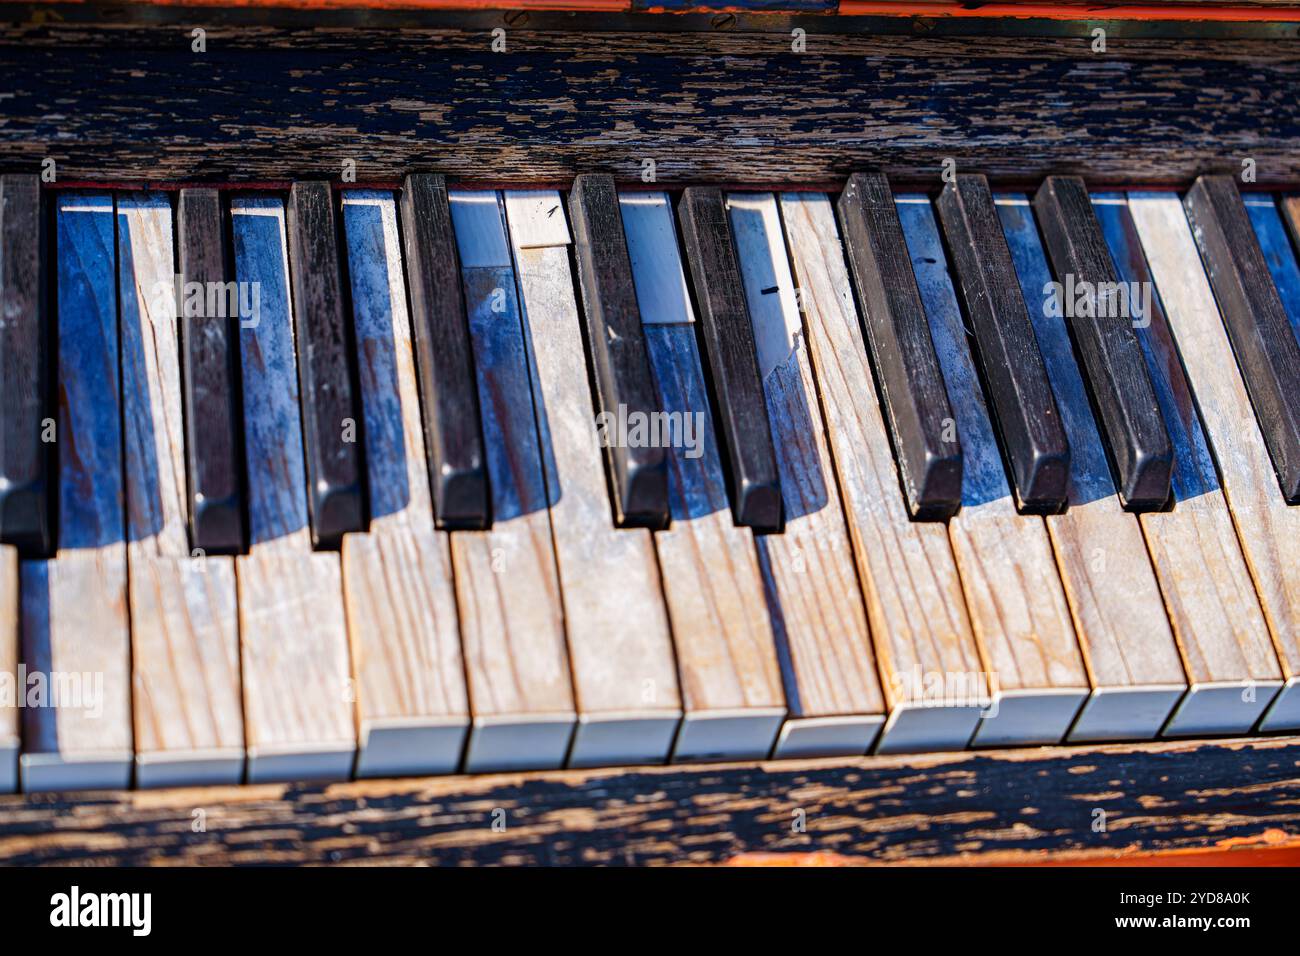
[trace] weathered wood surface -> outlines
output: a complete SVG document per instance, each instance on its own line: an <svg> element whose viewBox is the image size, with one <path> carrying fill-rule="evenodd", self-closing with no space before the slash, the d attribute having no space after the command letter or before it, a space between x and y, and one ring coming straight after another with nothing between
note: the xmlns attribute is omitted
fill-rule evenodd
<svg viewBox="0 0 1300 956"><path fill-rule="evenodd" d="M1096 421L1093 417L1080 369L1075 360L1064 318L1049 315L1044 300L1051 274L1027 196L1007 195L995 200L1071 448L1071 480L1068 511L1045 518L1094 693L1072 730L1071 740L1155 737L1187 686L1185 677L1137 517L1122 510Z"/></svg>
<svg viewBox="0 0 1300 956"><path fill-rule="evenodd" d="M1094 197L1095 209L1121 280L1150 290L1150 299L1133 323L1173 446L1172 511L1142 513L1140 520L1191 688L1163 733L1167 736L1201 736L1248 733L1280 689L1282 673L1229 513L1206 435L1128 205L1122 194L1099 194Z"/></svg>
<svg viewBox="0 0 1300 956"><path fill-rule="evenodd" d="M678 418L680 428L667 451L671 526L654 535L673 636L684 714L672 757L677 761L712 758L757 759L769 754L785 713L785 700L753 532L732 522L725 481L674 223L670 198L664 192L622 195L620 205L644 336L661 410Z"/></svg>
<svg viewBox="0 0 1300 956"><path fill-rule="evenodd" d="M435 530L410 323L406 300L395 196L389 191L354 191L344 197L341 209L355 329L371 522L369 533L344 535L342 546L343 585L357 701L358 775L449 772L458 766L470 721L448 535Z"/></svg>
<svg viewBox="0 0 1300 956"><path fill-rule="evenodd" d="M178 320L174 291L172 207L165 194L119 194L117 205L118 292L121 350L125 492L137 784L144 786L238 783L243 773L243 724L233 558L191 556L186 532L187 512Z"/></svg>
<svg viewBox="0 0 1300 956"><path fill-rule="evenodd" d="M763 387L775 447L786 520L783 534L758 536L758 551L790 713L775 752L782 756L839 755L868 752L882 730L887 704L878 676L862 591L857 578L852 551L801 322L776 199L773 194L729 195L726 202L755 340L766 342ZM887 736L881 746L889 746L895 741Z"/></svg>
<svg viewBox="0 0 1300 956"><path fill-rule="evenodd" d="M1298 71L1292 39L1127 40L1093 55L1087 34L1068 38L809 35L809 53L790 53L790 36L730 31L691 32L575 29L567 22L548 30L508 30L506 53L492 52L490 29L299 29L213 24L206 34L206 52L194 53L188 33L169 23L153 27L21 25L0 29L0 74L9 78L0 156L7 168L36 170L44 157L55 159L60 180L283 180L338 176L344 160L355 160L358 181L395 180L418 165L463 178L560 182L588 170L639 181L645 160L654 160L658 182L829 183L867 166L937 184L940 161L950 156L963 171L1017 179L1077 171L1095 182L1186 182L1205 170L1237 171L1247 144L1262 184L1300 179L1300 104L1292 94Z"/></svg>
<svg viewBox="0 0 1300 956"><path fill-rule="evenodd" d="M468 770L562 767L575 723L574 695L565 645L565 611L550 520L543 457L530 383L528 350L499 198L495 192L454 192L450 199L476 369L493 520L491 531L454 531L451 540L463 646L475 727L465 760Z"/></svg>
<svg viewBox="0 0 1300 956"><path fill-rule="evenodd" d="M660 573L649 530L616 527L606 484L599 434L592 416L594 407L567 244L522 248L522 237L536 235L540 228L518 217L509 223L519 284L524 333L532 366L532 398L540 433L551 522L565 610L567 638L580 723L568 758L571 766L594 766L667 760L681 715L681 700Z"/></svg>
<svg viewBox="0 0 1300 956"><path fill-rule="evenodd" d="M260 283L260 311L257 324L240 330L250 544L249 554L236 558L236 568L249 780L334 779L350 775L356 744L352 685L339 556L332 552L312 552L309 530L293 324L291 318L284 206L278 198L238 198L231 203L235 271L238 281Z"/></svg>
<svg viewBox="0 0 1300 956"><path fill-rule="evenodd" d="M963 449L962 508L947 524L974 631L997 707L982 720L973 742L993 746L1021 743L1058 743L1063 739L1088 692L1088 680L1043 518L1018 513L977 371L931 203L926 197L912 194L898 197L899 214Z"/></svg>
<svg viewBox="0 0 1300 956"><path fill-rule="evenodd" d="M352 863L431 864L679 864L800 862L811 852L824 862L1043 862L1053 853L1109 859L1156 851L1263 847L1285 841L1298 824L1295 806L1300 799L1300 741L1284 739L1148 744L772 763L543 773L347 783L328 786L281 786L0 797L0 864ZM504 809L505 833L493 829L496 808ZM202 810L204 832L194 832L197 811Z"/></svg>
<svg viewBox="0 0 1300 956"><path fill-rule="evenodd" d="M968 674L982 669L946 528L941 523L910 521L855 306L832 202L823 194L783 194L780 204L794 270L801 291L807 346L816 373L827 434L875 646L886 703L892 712L925 711L925 674ZM966 734L969 739L978 715L959 707Z"/></svg>
<svg viewBox="0 0 1300 956"><path fill-rule="evenodd" d="M1260 727L1279 730L1300 726L1300 563L1300 508L1285 505L1272 471L1267 447L1255 418L1246 387L1236 367L1231 346L1182 206L1175 195L1130 193L1129 206L1201 414L1240 541L1287 683Z"/></svg>
<svg viewBox="0 0 1300 956"><path fill-rule="evenodd" d="M72 192L56 201L58 334L59 529L57 554L49 561L26 561L21 568L22 660L29 671L44 674L49 691L45 706L23 709L23 786L32 790L76 786L124 785L129 781L132 752L130 655L121 434L116 251L113 197L105 194ZM55 688L61 683L71 694L55 700Z"/></svg>

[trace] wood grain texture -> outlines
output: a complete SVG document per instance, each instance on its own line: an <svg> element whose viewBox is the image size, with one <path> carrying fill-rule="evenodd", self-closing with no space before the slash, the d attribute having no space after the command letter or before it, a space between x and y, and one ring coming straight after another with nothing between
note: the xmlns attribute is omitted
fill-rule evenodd
<svg viewBox="0 0 1300 956"><path fill-rule="evenodd" d="M781 209L795 277L801 291L807 347L816 375L833 467L843 501L856 564L863 591L887 706L893 716L889 731L906 744L911 736L907 723L921 720L920 734L927 735L928 703L943 702L926 696L926 675L968 675L982 669L946 528L937 522L911 522L876 392L831 200L823 194L789 193L781 196ZM963 746L975 729L978 713L963 707L951 716L963 723L956 746Z"/></svg>
<svg viewBox="0 0 1300 956"><path fill-rule="evenodd" d="M407 309L395 196L389 191L356 190L343 195L341 212L354 317L371 521L369 533L344 535L342 547L343 585L357 698L358 776L450 772L459 765L470 718L447 533L435 530L428 480L410 321Z"/></svg>
<svg viewBox="0 0 1300 956"><path fill-rule="evenodd" d="M654 410L655 389L640 327L641 322L615 186L609 175L582 175L576 178L569 195L569 210L573 225L574 254L596 399L601 416L615 423L625 416L645 417ZM619 524L660 528L668 524L667 456L662 446L605 441L603 445L613 506ZM546 224L554 215L521 208L515 219ZM567 245L567 236L553 245ZM533 248L539 247L535 238L529 238Z"/></svg>
<svg viewBox="0 0 1300 956"><path fill-rule="evenodd" d="M660 192L622 196L620 202L647 350L657 390L658 406L679 427L667 450L671 527L654 535L673 635L684 713L673 755L674 760L765 757L770 752L786 712L780 673L752 530L732 523L722 465L688 298L669 196ZM664 322L672 316L685 321Z"/></svg>
<svg viewBox="0 0 1300 956"><path fill-rule="evenodd" d="M1107 739L1156 736L1186 689L1186 679L1165 611L1160 591L1137 519L1122 509L1064 319L1050 315L1045 303L1053 280L1027 196L1016 194L998 197L998 210L1071 448L1071 485L1068 511L1045 518L1093 691L1072 731L1070 740Z"/></svg>
<svg viewBox="0 0 1300 956"><path fill-rule="evenodd" d="M565 610L553 541L541 444L530 381L530 361L500 200L495 192L453 192L450 205L461 264L476 369L494 521L490 532L455 532L451 537L460 622L474 724L466 758L466 768L560 767L566 758L576 717L569 661L565 646Z"/></svg>
<svg viewBox="0 0 1300 956"><path fill-rule="evenodd" d="M258 324L240 331L250 544L249 553L236 559L248 777L251 782L286 779L334 779L350 775L356 744L352 704L354 699L338 554L311 550L294 339L289 297L289 273L284 207L279 198L236 197L231 204L235 273L240 282L259 282L261 307Z"/></svg>
<svg viewBox="0 0 1300 956"><path fill-rule="evenodd" d="M1300 343L1290 322L1233 178L1206 175L1199 177L1184 197L1184 206L1240 370L1271 457L1282 493L1290 504L1300 504Z"/></svg>
<svg viewBox="0 0 1300 956"><path fill-rule="evenodd" d="M11 168L55 158L61 179L284 180L338 175L341 158L356 159L360 177L397 180L412 168L435 168L451 176L557 183L592 169L639 181L644 159L654 159L659 183L827 183L874 164L892 176L936 176L944 156L955 159L959 169L1024 180L1054 172L1086 172L1092 182L1183 183L1204 171L1238 165L1224 157L1224 142L1249 142L1263 183L1300 181L1300 144L1292 38L1127 39L1097 58L1085 32L1065 37L949 37L946 24L931 19L920 36L909 19L878 21L868 35L810 24L810 55L790 55L788 28L780 42L763 31L675 31L588 20L577 30L571 15L559 15L547 30L511 30L508 53L492 53L484 25L394 28L318 28L320 10L294 28L212 23L200 70L176 23L140 26L27 23L0 31L0 72L12 79L0 154ZM130 113L139 122L119 125L113 118ZM62 68L73 57L83 70Z"/></svg>
<svg viewBox="0 0 1300 956"><path fill-rule="evenodd" d="M49 690L47 706L24 709L23 788L33 791L69 786L124 786L130 778L132 744L125 532L113 200L106 194L72 192L61 195L55 203L58 267L59 522L58 551L52 560L25 562L21 569L22 659L29 671L43 673Z"/></svg>
<svg viewBox="0 0 1300 956"><path fill-rule="evenodd" d="M120 194L117 199L118 298L120 329L133 702L137 785L144 786L238 783L244 771L243 726L234 568L231 558L190 556L187 535L187 505L180 351L174 293L172 207L165 194Z"/></svg>
<svg viewBox="0 0 1300 956"><path fill-rule="evenodd" d="M962 456L959 436L950 428L954 421L896 211L893 194L887 178L879 173L855 173L837 200L837 210L866 334L880 388L881 400L909 509L914 517L925 519L944 518L955 512L961 500Z"/></svg>
<svg viewBox="0 0 1300 956"><path fill-rule="evenodd" d="M52 550L53 517L51 513L51 457L49 448L42 440L43 420L50 415L49 365L52 323L47 311L48 284L46 270L46 216L37 175L0 175L0 392L6 397L0 412L0 542L15 544L31 557L43 557Z"/></svg>
<svg viewBox="0 0 1300 956"><path fill-rule="evenodd" d="M899 195L899 216L963 448L962 508L947 524L978 646L994 698L972 741L984 746L1060 743L1089 692L1088 680L1043 519L1035 516L1018 514L963 322L931 203L924 195Z"/></svg>
<svg viewBox="0 0 1300 956"><path fill-rule="evenodd" d="M682 710L667 610L650 532L643 529L617 529L613 524L601 461L600 439L591 417L594 404L588 380L568 250L564 245L524 249L515 242L514 250L526 338L533 366L533 399L541 441L557 562L559 566L579 723L568 762L573 766L662 761L668 759ZM513 219L510 230L536 231Z"/></svg>
<svg viewBox="0 0 1300 956"><path fill-rule="evenodd" d="M788 341L788 355L768 372L763 385L780 474L786 521L784 533L758 537L758 553L783 676L790 717L776 746L778 757L863 753L870 749L884 723L886 704L879 682L868 623L819 406L818 394L804 338L775 195L728 195L728 213L756 340L775 338Z"/></svg>
<svg viewBox="0 0 1300 956"><path fill-rule="evenodd" d="M978 174L960 174L944 188L934 205L941 218L957 281L973 331L972 350L990 394L990 413L1009 461L1015 495L1020 505L1052 512L1065 506L1069 474L1068 445L986 179Z"/></svg>
<svg viewBox="0 0 1300 956"><path fill-rule="evenodd" d="M1200 413L1240 543L1287 682L1259 727L1268 730L1300 726L1300 695L1296 684L1300 669L1300 509L1284 505L1270 467L1268 451L1252 410L1246 388L1232 358L1231 346L1183 209L1175 195L1129 193L1129 206Z"/></svg>
<svg viewBox="0 0 1300 956"><path fill-rule="evenodd" d="M1281 686L1281 671L1246 564L1243 559L1204 430L1176 346L1125 198L1120 194L1096 194L1095 209L1121 280L1152 289L1146 324L1135 329L1174 449L1172 511L1144 513L1140 519L1191 688L1163 733L1167 736L1200 736L1249 732Z"/></svg>
<svg viewBox="0 0 1300 956"><path fill-rule="evenodd" d="M1051 176L1046 179L1034 196L1034 208L1060 291L1051 298L1055 313L1064 317L1081 364L1090 397L1115 470L1117 491L1127 506L1136 510L1155 510L1164 506L1170 496L1173 450L1133 327L1140 320L1130 297L1121 297L1114 265L1100 231L1087 189L1080 177Z"/></svg>
<svg viewBox="0 0 1300 956"><path fill-rule="evenodd" d="M191 545L208 553L234 553L244 547L245 535L240 449L237 323L255 322L258 302L249 288L241 300L239 287L231 285L226 216L221 195L215 189L181 189L177 205L177 272L184 282L202 285L181 289L182 303L175 311L185 319L180 328L180 357L185 417L185 470ZM202 296L200 307L191 297Z"/></svg>
<svg viewBox="0 0 1300 956"><path fill-rule="evenodd" d="M1223 850L1229 863L1295 829L1294 802L1300 798L1300 744L1293 738L1203 743L1179 742L811 761L544 773L301 786L189 789L146 794L114 791L64 798L0 797L0 861L7 865L91 862L106 865L281 863L621 865L798 862L814 859L847 863L912 861L918 863L1045 862L1055 856L1117 862L1157 851ZM196 805L207 809L204 833L190 827ZM506 832L492 828L494 808L506 811ZM1100 832L1092 826L1095 808L1106 810L1107 826ZM804 833L791 830L795 810L803 810Z"/></svg>
<svg viewBox="0 0 1300 956"><path fill-rule="evenodd" d="M18 683L20 633L19 598L20 586L18 553L14 546L0 544L0 793L8 793L17 790L20 740L20 724L19 695L26 692Z"/></svg>

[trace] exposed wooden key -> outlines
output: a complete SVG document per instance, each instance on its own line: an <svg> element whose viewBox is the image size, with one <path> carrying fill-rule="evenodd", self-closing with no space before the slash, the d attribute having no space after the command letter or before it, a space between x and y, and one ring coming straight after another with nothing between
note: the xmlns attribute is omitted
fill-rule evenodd
<svg viewBox="0 0 1300 956"><path fill-rule="evenodd" d="M14 544L30 557L46 556L52 550L51 465L50 445L41 439L51 407L48 378L49 318L47 311L44 261L46 257L45 222L37 175L0 175L0 392L4 397L0 405L0 543Z"/></svg>
<svg viewBox="0 0 1300 956"><path fill-rule="evenodd" d="M1202 424L1159 295L1152 294L1149 322L1137 332L1174 449L1173 510L1141 514L1140 519L1190 686L1163 732L1163 736L1198 736L1249 733L1281 687L1282 674L1251 578L1241 551ZM1153 286L1154 280L1123 194L1094 195L1095 210L1122 282Z"/></svg>
<svg viewBox="0 0 1300 956"><path fill-rule="evenodd" d="M985 713L972 743L985 746L1060 743L1089 693L1089 683L1048 536L1041 517L1017 513L970 348L930 202L924 195L898 197L900 218L937 353L963 441L963 507L947 524L976 636L988 665L993 704ZM1017 302L1021 294L990 196L988 212L1006 257L1005 263ZM1014 321L1001 313L999 321Z"/></svg>
<svg viewBox="0 0 1300 956"><path fill-rule="evenodd" d="M20 633L19 600L20 585L18 552L13 546L0 545L0 681L9 681L14 690L13 700L0 700L0 794L13 792L17 789L20 745L19 695L27 691L18 681Z"/></svg>
<svg viewBox="0 0 1300 956"><path fill-rule="evenodd" d="M467 771L486 771L560 767L568 755L576 723L574 683L565 644L566 607L562 593L544 467L548 452L545 425L535 417L534 389L523 314L499 197L495 191L453 191L451 205L478 375L494 520L489 532L453 532L451 540L473 724L465 759ZM613 525L602 479L594 495L566 485L560 492L566 504L586 509ZM591 419L577 414L564 420L566 427L586 434ZM593 587L601 588L599 572L592 568ZM584 608L579 599L571 610L577 616ZM552 194L551 209L561 205L558 195ZM570 282L566 258L562 281ZM574 343L574 355L581 361L581 349Z"/></svg>
<svg viewBox="0 0 1300 956"><path fill-rule="evenodd" d="M911 521L904 497L898 492L898 472L865 346L831 200L822 194L785 194L780 201L794 271L801 290L808 346L825 415L826 435L850 533L889 716L880 748L883 752L962 748L970 741L989 693L946 529L942 523Z"/></svg>
<svg viewBox="0 0 1300 956"><path fill-rule="evenodd" d="M22 659L29 674L43 674L48 692L43 706L26 706L23 711L22 785L27 791L128 786L132 760L130 642L128 625L116 269L113 198L105 193L62 192L55 202L57 263L59 428L59 547L53 559L22 562L21 571Z"/></svg>
<svg viewBox="0 0 1300 956"><path fill-rule="evenodd" d="M401 217L417 372L419 379L429 477L437 526L446 529L484 529L491 523L491 501L476 378L460 274L444 179L441 175L413 174L405 178L401 199Z"/></svg>
<svg viewBox="0 0 1300 956"><path fill-rule="evenodd" d="M605 490L599 437L590 417L593 401L581 344L581 328L565 237L555 235L552 221L538 219L538 213L552 203L521 204L513 193L510 237L517 266L526 337L533 361L533 399L546 469L546 485L562 592L579 723L569 755L571 767L667 761L683 714L668 618L650 531L643 529L618 529L602 496Z"/></svg>
<svg viewBox="0 0 1300 956"><path fill-rule="evenodd" d="M1071 477L1068 510L1045 518L1093 691L1071 729L1070 741L1153 738L1159 734L1188 686L1137 516L1123 510L1087 394L1082 372L1074 359L1065 318L1031 307L1030 315L1071 447ZM1026 301L1031 303L1053 279L1027 196L998 196L996 203Z"/></svg>
<svg viewBox="0 0 1300 956"><path fill-rule="evenodd" d="M935 205L944 227L965 306L973 327L975 350L990 397L990 409L1010 463L1016 493L1022 508L1057 512L1066 502L1069 474L1068 444L986 179L979 174L960 174L944 188Z"/></svg>
<svg viewBox="0 0 1300 956"><path fill-rule="evenodd" d="M754 303L748 302L721 190L693 186L683 192L678 213L700 313L699 319L730 466L731 497L735 523L762 531L775 531L782 525L782 497L779 472L759 368L763 357L749 320Z"/></svg>
<svg viewBox="0 0 1300 956"><path fill-rule="evenodd" d="M1059 311L1063 313L1082 361L1090 392L1118 477L1118 491L1126 506L1135 510L1160 508L1167 502L1170 492L1173 451L1133 327L1146 319L1141 314L1141 296L1120 285L1082 179L1054 176L1046 178L1033 200L1060 292L1045 293L1042 287L1025 293L1030 312Z"/></svg>
<svg viewBox="0 0 1300 956"><path fill-rule="evenodd" d="M1280 660L1285 685L1257 726L1264 731L1295 730L1300 727L1300 509L1286 505L1277 491L1264 438L1232 352L1232 348L1182 204L1176 195L1165 193L1131 193L1128 204L1146 257L1159 289L1169 325L1201 415L1239 541Z"/></svg>
<svg viewBox="0 0 1300 956"><path fill-rule="evenodd" d="M1229 176L1199 176L1183 202L1222 317L1285 499L1292 504L1300 504L1300 344L1290 323L1235 184Z"/></svg>
<svg viewBox="0 0 1300 956"><path fill-rule="evenodd" d="M181 189L177 217L177 245L182 286L177 312L180 322L180 372L184 390L186 503L192 546L208 554L233 553L244 548L245 534L241 479L238 379L237 325L256 322L261 298L231 282L224 215L219 192L212 189Z"/></svg>
<svg viewBox="0 0 1300 956"><path fill-rule="evenodd" d="M249 196L232 199L231 209L235 272L238 281L259 283L261 307L259 323L241 330L241 357L250 541L249 553L236 559L248 779L252 782L346 778L351 773L356 747L352 678L338 553L313 550L308 518L304 454L289 288L285 211L280 199Z"/></svg>
<svg viewBox="0 0 1300 956"><path fill-rule="evenodd" d="M729 195L730 221L757 341L764 342L762 378L776 448L787 522L783 534L759 537L759 559L782 668L790 714L775 748L776 756L806 756L863 753L871 748L885 721L885 701L878 678L866 613L822 421L775 197L771 194Z"/></svg>
<svg viewBox="0 0 1300 956"><path fill-rule="evenodd" d="M354 315L371 519L369 533L343 536L342 569L354 675L357 683L358 776L453 772L459 765L470 720L448 534L434 529L398 229L396 198L388 191L355 190L343 193L341 210Z"/></svg>
<svg viewBox="0 0 1300 956"><path fill-rule="evenodd" d="M613 179L605 175L581 175L576 178L569 198L576 261L600 415L615 423L648 415L655 407L655 388L640 328L641 321ZM667 464L663 447L606 441L605 454L610 472L615 512L620 524L663 528L668 522Z"/></svg>
<svg viewBox="0 0 1300 956"><path fill-rule="evenodd" d="M857 173L851 176L837 204L847 254L864 317L873 363L909 510L915 518L943 518L955 513L961 502L962 458L960 440L912 270L889 183L882 173Z"/></svg>
<svg viewBox="0 0 1300 956"><path fill-rule="evenodd" d="M185 434L182 423L181 366L173 291L174 278L172 208L165 194L121 194L117 201L117 238L130 611L137 786L145 787L240 783L244 769L244 744L234 562L230 557L192 555L186 536ZM224 281L220 272L209 281Z"/></svg>
<svg viewBox="0 0 1300 956"><path fill-rule="evenodd" d="M694 318L678 246L671 201L666 193L635 193L620 196L620 206L647 348L656 383L662 419L672 438L668 450L671 527L654 535L673 632L684 713L672 756L675 761L710 759L763 759L770 753L786 713L776 650L752 530L732 522L724 472L694 330Z"/></svg>
<svg viewBox="0 0 1300 956"><path fill-rule="evenodd" d="M351 339L344 318L343 292L339 266L333 199L328 182L300 182L293 185L287 212L296 342L309 513L313 544L319 548L337 548L344 533L365 529L360 434L360 412L350 368Z"/></svg>

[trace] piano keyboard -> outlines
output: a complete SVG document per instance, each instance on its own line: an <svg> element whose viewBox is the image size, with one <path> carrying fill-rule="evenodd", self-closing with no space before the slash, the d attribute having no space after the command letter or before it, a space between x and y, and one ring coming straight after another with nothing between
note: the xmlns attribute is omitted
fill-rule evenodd
<svg viewBox="0 0 1300 956"><path fill-rule="evenodd" d="M896 192L881 174L855 174L841 194L618 190L608 176L579 176L570 193L449 189L439 175L410 175L398 191L298 183L286 194L183 188L178 194L40 189L35 176L0 176L0 791L206 784L861 754L1298 731L1300 710L1300 198L1239 193L1231 178L1201 177L1188 192L1088 192L1080 179L1051 177L1034 194L992 191L982 176L960 175L937 196Z"/></svg>

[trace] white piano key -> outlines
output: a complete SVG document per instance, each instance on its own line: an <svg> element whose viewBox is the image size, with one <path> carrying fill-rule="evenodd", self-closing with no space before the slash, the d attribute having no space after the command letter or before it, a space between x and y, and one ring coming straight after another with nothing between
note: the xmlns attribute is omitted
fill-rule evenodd
<svg viewBox="0 0 1300 956"><path fill-rule="evenodd" d="M786 521L783 534L758 536L759 561L773 618L790 716L775 755L811 755L816 742L832 748L822 755L864 753L872 747L886 711L865 610L819 406L817 390L801 325L776 197L768 194L728 195L728 210L756 342L760 343L760 363L767 371L763 384L779 471ZM824 718L850 718L827 726ZM817 722L807 729L799 725L809 719Z"/></svg>
<svg viewBox="0 0 1300 956"><path fill-rule="evenodd" d="M1259 602L1237 539L1195 403L1183 373L1176 347L1124 195L1112 194L1095 210L1121 282L1149 290L1149 313L1134 320L1135 330L1173 447L1172 510L1142 513L1139 517L1185 669L1191 685L1163 732L1165 736L1248 734L1280 686L1281 673Z"/></svg>
<svg viewBox="0 0 1300 956"><path fill-rule="evenodd" d="M667 761L682 712L667 611L649 530L614 527L590 389L568 248L563 245L522 247L519 237L537 234L527 220L509 220L523 312L524 331L533 363L533 395L546 469L547 487L579 716L568 764L574 767ZM543 203L531 207L537 215L549 206Z"/></svg>
<svg viewBox="0 0 1300 956"><path fill-rule="evenodd" d="M972 741L976 747L1060 743L1089 691L1088 680L1043 518L1018 513L967 337L932 207L925 203L911 202L898 205L900 218L964 454L961 510L948 521L948 529L977 641L988 664L992 705L986 710Z"/></svg>
<svg viewBox="0 0 1300 956"><path fill-rule="evenodd" d="M341 554L345 605L356 686L358 747L356 772L358 777L455 772L460 763L470 722L448 534L435 530L409 317L394 194L387 191L357 190L343 193L341 215L355 329L371 522L368 533L344 535Z"/></svg>
<svg viewBox="0 0 1300 956"><path fill-rule="evenodd" d="M108 195L65 193L56 202L58 296L59 480L59 535L57 556L47 561L27 561L21 567L22 659L29 675L36 674L45 687L45 699L34 701L30 693L23 712L25 752L21 759L22 785L27 791L128 786L132 765L131 692L121 438L121 419L113 200Z"/></svg>
<svg viewBox="0 0 1300 956"><path fill-rule="evenodd" d="M665 193L633 193L620 196L620 207L632 265L632 276L661 410L679 427L668 449L670 527L653 534L673 631L684 713L672 760L762 759L768 756L786 713L778 662L752 530L732 522L721 458L694 329L670 202Z"/></svg>
<svg viewBox="0 0 1300 956"><path fill-rule="evenodd" d="M164 194L123 194L117 200L118 271L124 406L126 505L135 723L136 781L140 787L239 783L244 770L243 723L233 558L191 555L186 529L185 458L179 349L171 202Z"/></svg>
<svg viewBox="0 0 1300 956"><path fill-rule="evenodd" d="M1064 319L1046 307L1052 277L1031 208L1021 196L1001 196L995 200L1071 449L1071 477L1067 512L1045 517L1093 690L1069 733L1070 742L1152 738L1158 735L1188 686L1137 517L1122 509Z"/></svg>
<svg viewBox="0 0 1300 956"><path fill-rule="evenodd" d="M801 292L808 348L815 371L835 473L841 490L891 720L880 748L884 752L912 749L960 749L973 735L987 690L948 536L943 523L910 521L857 314L832 203L822 194L784 194L780 203L793 264ZM959 675L974 687L973 700L925 700L926 678L941 685L949 675ZM807 727L808 749L817 748L823 735L839 736L859 732L830 718ZM793 753L806 745L797 738L784 744Z"/></svg>
<svg viewBox="0 0 1300 956"><path fill-rule="evenodd" d="M241 322L240 336L250 541L249 553L236 559L249 782L346 779L351 773L357 747L352 704L356 695L350 668L339 556L331 551L313 552L308 521L293 323L290 310L284 208L279 198L239 197L230 202L236 280L258 284L260 309L254 321Z"/></svg>
<svg viewBox="0 0 1300 956"><path fill-rule="evenodd" d="M1279 657L1284 685L1257 726L1262 732L1300 729L1300 507L1287 506L1279 493L1270 458L1182 206L1175 194L1130 192L1129 207L1203 421L1241 547Z"/></svg>
<svg viewBox="0 0 1300 956"><path fill-rule="evenodd" d="M554 768L563 765L577 720L565 642L565 609L555 555L538 423L534 416L526 339L500 199L495 192L475 193L452 191L449 196L475 358L492 503L492 530L453 532L451 542L473 719L466 755L466 769L472 772Z"/></svg>

